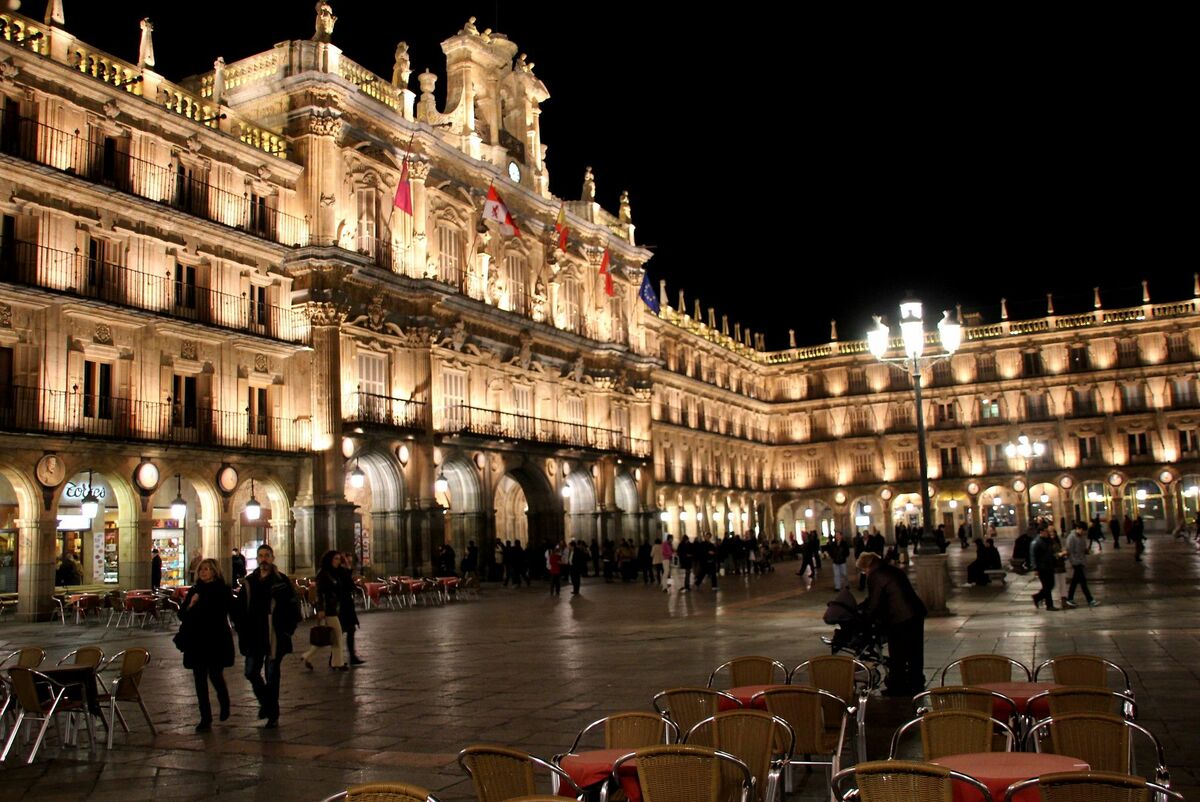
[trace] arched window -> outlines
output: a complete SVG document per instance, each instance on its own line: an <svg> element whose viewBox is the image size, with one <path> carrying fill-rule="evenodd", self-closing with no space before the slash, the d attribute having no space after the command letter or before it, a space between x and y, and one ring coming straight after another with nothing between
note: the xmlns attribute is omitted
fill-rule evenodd
<svg viewBox="0 0 1200 802"><path fill-rule="evenodd" d="M580 305L580 291L578 282L568 279L562 283L562 297L563 311L565 320L564 329L580 333L581 328Z"/></svg>

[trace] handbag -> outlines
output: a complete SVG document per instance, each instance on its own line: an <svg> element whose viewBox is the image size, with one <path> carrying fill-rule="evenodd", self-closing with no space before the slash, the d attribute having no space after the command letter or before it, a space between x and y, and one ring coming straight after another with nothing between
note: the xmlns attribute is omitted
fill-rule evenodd
<svg viewBox="0 0 1200 802"><path fill-rule="evenodd" d="M186 652L189 647L189 643L190 639L188 633L188 629L185 624L181 624L173 639L173 643L180 652Z"/></svg>
<svg viewBox="0 0 1200 802"><path fill-rule="evenodd" d="M324 625L315 625L310 630L310 635L309 640L311 645L316 647L331 646L333 633L332 627Z"/></svg>

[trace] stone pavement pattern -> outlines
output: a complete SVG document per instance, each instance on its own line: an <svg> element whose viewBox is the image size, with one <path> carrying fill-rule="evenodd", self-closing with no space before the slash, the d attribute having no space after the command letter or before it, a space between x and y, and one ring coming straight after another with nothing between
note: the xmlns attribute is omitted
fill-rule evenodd
<svg viewBox="0 0 1200 802"><path fill-rule="evenodd" d="M235 704L232 718L201 737L191 731L197 719L191 678L165 631L104 632L103 627L0 623L3 650L34 644L46 647L51 662L80 644L99 643L109 655L129 645L146 645L155 657L143 687L160 734L153 738L136 712L112 751L45 747L32 767L7 762L0 770L0 800L224 799L319 800L351 783L398 779L427 786L448 802L474 798L453 757L467 743L492 742L515 746L545 757L566 749L582 726L613 711L649 709L652 694L667 687L704 683L711 668L739 654L769 654L791 666L825 651L817 638L831 630L819 620L832 593L828 567L811 587L794 576L795 562L762 579L723 578L720 590L668 595L642 587L585 580L582 596L552 599L541 585L519 591L487 585L480 598L427 609L365 613L358 643L367 665L342 675L322 666L310 675L294 655L284 666L281 729L263 730L240 666L226 672ZM1163 741L1175 786L1189 798L1200 799L1200 669L1200 593L1200 558L1190 545L1161 536L1152 540L1145 564L1135 565L1131 548L1092 557L1089 580L1102 606L1054 613L1036 611L1030 601L1035 579L1011 574L1008 586L952 590L951 616L927 622L927 676L957 657L978 652L1002 652L1032 665L1058 653L1077 651L1105 656L1130 670L1139 704L1140 721ZM869 757L885 757L890 733L913 711L908 701L876 699L869 706ZM800 774L791 800L827 799L822 773ZM951 545L950 566L961 583L969 553Z"/></svg>

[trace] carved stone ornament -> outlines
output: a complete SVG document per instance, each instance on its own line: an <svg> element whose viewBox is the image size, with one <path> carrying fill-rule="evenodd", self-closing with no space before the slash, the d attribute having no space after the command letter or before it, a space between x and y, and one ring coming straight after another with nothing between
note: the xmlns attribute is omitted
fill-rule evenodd
<svg viewBox="0 0 1200 802"><path fill-rule="evenodd" d="M338 94L334 92L322 91L313 90L310 94L311 105L321 108L337 108L340 104L340 98Z"/></svg>
<svg viewBox="0 0 1200 802"><path fill-rule="evenodd" d="M366 315L359 315L348 321L350 325L362 326L372 331L382 333L386 332L399 336L404 334L401 327L395 323L387 320L387 309L384 304L385 296L379 293L371 298L370 302L366 307Z"/></svg>
<svg viewBox="0 0 1200 802"><path fill-rule="evenodd" d="M185 143L189 151L194 154L200 152L202 145L198 137L194 135L187 139Z"/></svg>
<svg viewBox="0 0 1200 802"><path fill-rule="evenodd" d="M430 163L418 160L411 160L409 163L409 174L411 179L415 181L426 181L430 172Z"/></svg>
<svg viewBox="0 0 1200 802"><path fill-rule="evenodd" d="M7 84L11 83L20 73L20 68L13 64L10 59L5 59L0 62L0 82Z"/></svg>
<svg viewBox="0 0 1200 802"><path fill-rule="evenodd" d="M104 112L107 117L114 120L120 115L120 107L115 101L110 100L104 104L103 109Z"/></svg>
<svg viewBox="0 0 1200 802"><path fill-rule="evenodd" d="M107 344L111 345L113 342L113 337L111 329L107 324L98 324L95 329L93 338L95 343L102 344Z"/></svg>
<svg viewBox="0 0 1200 802"><path fill-rule="evenodd" d="M341 137L342 131L342 123L339 117L328 114L310 116L309 123L309 132L318 136L328 136L336 139Z"/></svg>
<svg viewBox="0 0 1200 802"><path fill-rule="evenodd" d="M336 201L336 197L332 194L328 193L321 193L320 198L320 204L324 207L332 207Z"/></svg>
<svg viewBox="0 0 1200 802"><path fill-rule="evenodd" d="M181 346L181 359L196 361L198 354L198 347L196 342L191 340L183 340Z"/></svg>
<svg viewBox="0 0 1200 802"><path fill-rule="evenodd" d="M435 343L436 338L433 332L427 327L418 327L399 334L402 347L413 348L426 348Z"/></svg>
<svg viewBox="0 0 1200 802"><path fill-rule="evenodd" d="M269 366L269 362L267 356L264 354L260 353L255 355L254 362L254 368L256 372L264 373L268 372Z"/></svg>
<svg viewBox="0 0 1200 802"><path fill-rule="evenodd" d="M326 301L320 301L307 304L306 311L313 326L338 326L344 321L345 311L343 306L337 303Z"/></svg>
<svg viewBox="0 0 1200 802"><path fill-rule="evenodd" d="M269 180L272 175L270 168L265 165L259 165L256 170L256 174L259 179L265 181Z"/></svg>
<svg viewBox="0 0 1200 802"><path fill-rule="evenodd" d="M12 328L12 307L7 304L0 304L0 328Z"/></svg>

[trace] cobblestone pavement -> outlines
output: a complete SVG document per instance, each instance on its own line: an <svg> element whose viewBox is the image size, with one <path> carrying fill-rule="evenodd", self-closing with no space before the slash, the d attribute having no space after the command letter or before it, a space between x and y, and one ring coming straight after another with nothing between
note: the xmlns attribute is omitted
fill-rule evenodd
<svg viewBox="0 0 1200 802"><path fill-rule="evenodd" d="M306 672L295 655L284 666L281 728L262 730L253 697L237 668L228 671L234 706L232 718L201 737L191 732L197 717L191 680L164 630L104 631L103 627L0 622L0 646L42 645L52 661L79 645L98 642L109 655L128 645L145 645L154 658L143 686L159 735L153 738L136 713L112 751L59 748L54 737L31 767L10 759L0 771L0 800L211 799L319 800L351 783L397 779L425 785L449 802L473 798L453 755L465 744L496 741L546 756L566 749L581 726L612 711L648 709L652 695L663 688L704 682L711 667L740 654L771 654L791 666L823 652L821 614L832 593L828 567L811 587L794 575L795 562L764 578L723 577L720 590L668 595L640 586L585 580L582 596L551 598L542 585L520 591L487 585L480 598L429 608L365 613L359 642L366 665L348 673ZM1102 606L1051 613L1033 609L1033 577L1010 575L1008 586L952 590L952 616L927 622L927 675L963 654L997 651L1032 664L1059 653L1078 651L1104 656L1130 669L1143 723L1163 741L1175 786L1189 798L1200 799L1200 744L1199 596L1200 558L1190 545L1161 536L1152 539L1145 563L1135 564L1131 548L1091 557L1090 582ZM884 756L892 729L911 714L910 702L879 699L869 705L869 756ZM823 774L800 774L791 800L825 799ZM961 583L969 553L950 547L951 574Z"/></svg>

